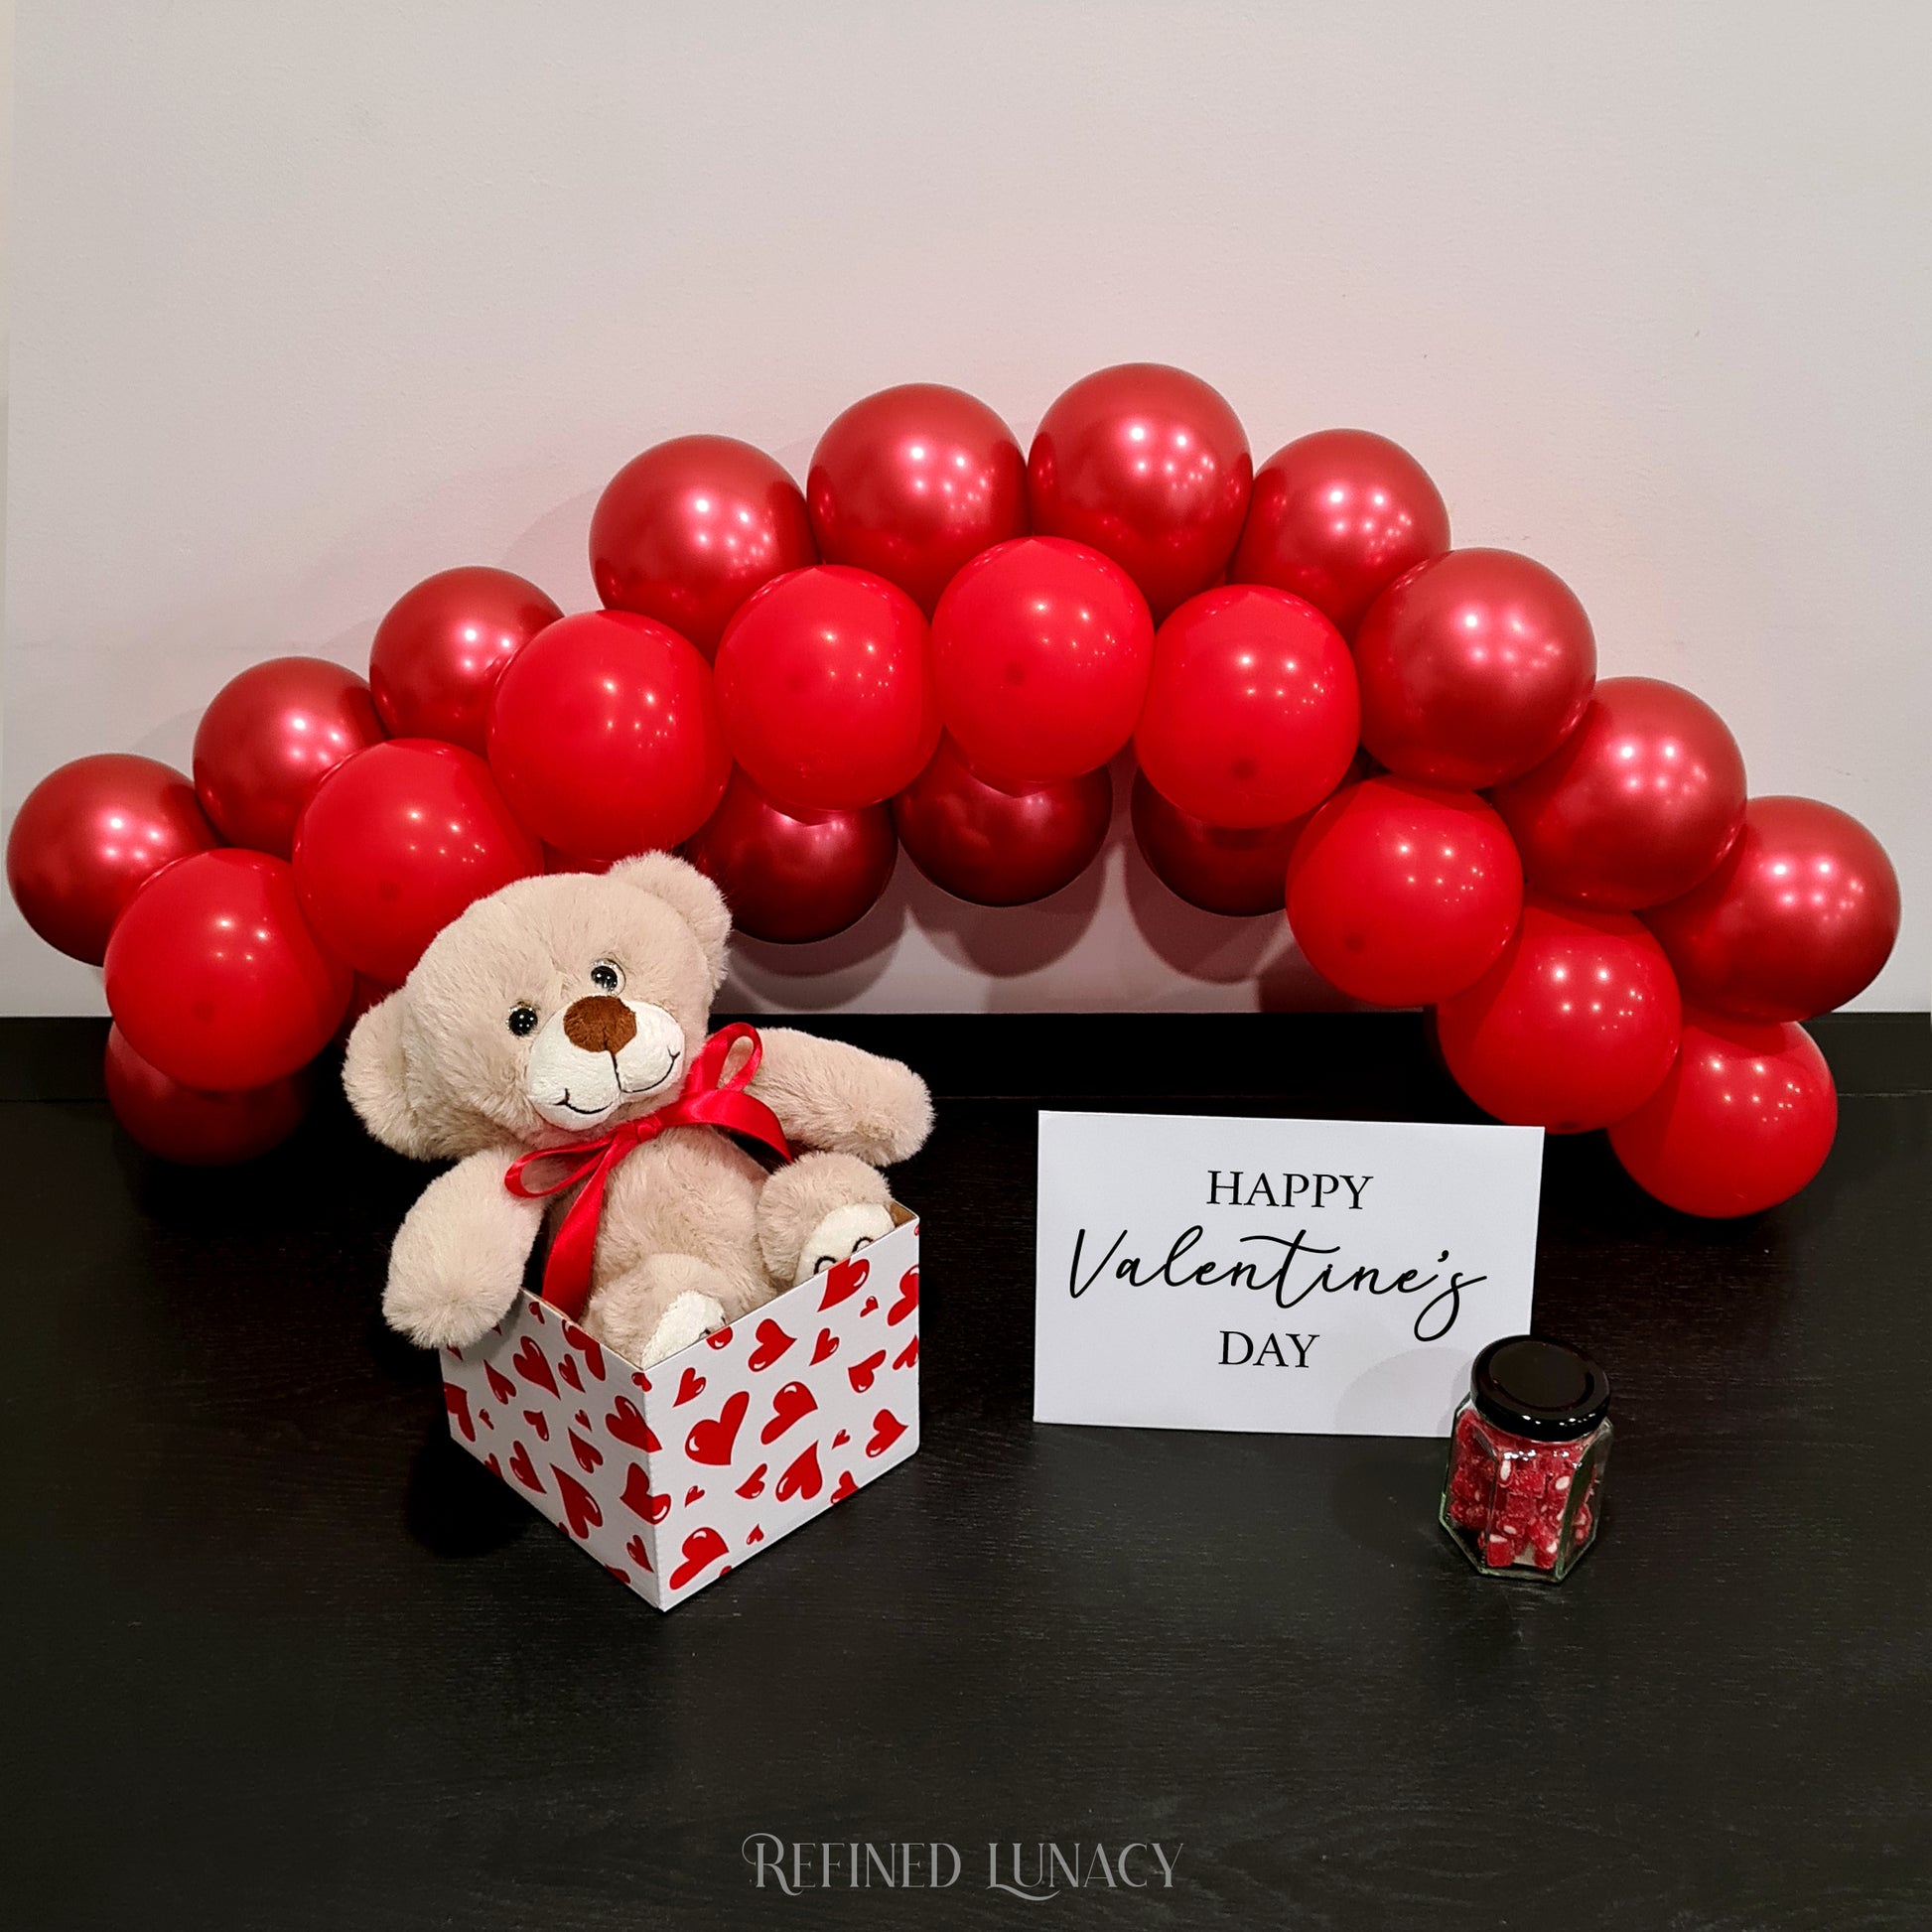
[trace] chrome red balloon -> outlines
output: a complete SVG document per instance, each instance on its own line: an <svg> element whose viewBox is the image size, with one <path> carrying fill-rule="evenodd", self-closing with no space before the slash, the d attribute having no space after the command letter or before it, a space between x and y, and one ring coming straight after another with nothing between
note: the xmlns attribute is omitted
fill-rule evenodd
<svg viewBox="0 0 1932 1932"><path fill-rule="evenodd" d="M1716 712L1686 690L1658 679L1627 677L1599 681L1578 728L1550 759L1493 791L1492 800L1515 836L1529 885L1556 897L1631 911L1681 895L1713 872L1742 826L1745 804L1745 767L1734 739Z"/></svg>
<svg viewBox="0 0 1932 1932"><path fill-rule="evenodd" d="M520 647L563 613L539 587L506 570L472 565L442 571L411 588L387 613L374 634L368 683L383 726L391 736L438 738L483 755L489 704L498 675Z"/></svg>
<svg viewBox="0 0 1932 1932"><path fill-rule="evenodd" d="M1828 804L1804 797L1775 795L1748 801L1741 831L1719 867L1685 896L1645 910L1644 919L1665 946L1691 1004L1749 1019L1790 1022L1834 1010L1871 983L1890 955L1901 917L1897 877L1880 843L1856 818Z"/></svg>
<svg viewBox="0 0 1932 1932"><path fill-rule="evenodd" d="M322 777L351 756L383 740L384 732L367 683L351 671L325 659L301 656L267 660L240 673L221 688L204 714L194 741L193 765L196 787L205 811L226 841L287 859L300 813Z"/></svg>
<svg viewBox="0 0 1932 1932"><path fill-rule="evenodd" d="M1116 560L1140 586L1157 622L1186 598L1208 587L1229 562L1247 511L1253 478L1252 455L1239 419L1221 394L1195 375L1161 363L1130 363L1102 369L1074 383L1050 404L1035 433L1029 458L1029 502L1034 531L1079 541Z"/></svg>
<svg viewBox="0 0 1932 1932"><path fill-rule="evenodd" d="M711 434L676 438L646 450L617 473L598 499L590 527L590 558L594 582L603 605L653 619L684 636L708 659L714 656L728 621L751 594L772 578L817 560L804 499L790 475L765 453L736 439Z"/></svg>
<svg viewBox="0 0 1932 1932"><path fill-rule="evenodd" d="M1361 687L1363 745L1377 760L1403 775L1449 785L1479 789L1521 774L1551 756L1581 721L1595 677L1594 638L1583 607L1560 578L1529 558L1494 549L1449 551L1411 570L1377 598L1362 621L1353 645Z"/></svg>
<svg viewBox="0 0 1932 1932"><path fill-rule="evenodd" d="M17 812L7 843L6 865L9 888L28 925L51 945L90 964L100 964L114 922L141 885L172 861L219 844L186 775L159 760L130 755L108 754L83 758L58 767L31 790Z"/></svg>
<svg viewBox="0 0 1932 1932"><path fill-rule="evenodd" d="M1162 796L1141 772L1137 772L1130 802L1136 842L1154 873L1171 892L1198 908L1227 916L1255 916L1283 910L1289 857L1308 816L1253 828L1220 828L1182 811Z"/></svg>
<svg viewBox="0 0 1932 1932"><path fill-rule="evenodd" d="M136 1053L117 1025L109 1027L103 1068L106 1097L119 1124L138 1145L160 1158L185 1166L229 1166L252 1159L283 1143L299 1126L310 1104L312 1076L308 1067L261 1086L230 1092L204 1091L182 1085Z"/></svg>
<svg viewBox="0 0 1932 1932"><path fill-rule="evenodd" d="M951 740L943 740L931 763L892 803L894 821L904 850L927 878L954 897L983 905L1018 905L1045 897L1075 880L1101 851L1111 817L1112 783L1105 767L1068 778L1036 784L1007 784L975 771Z"/></svg>
<svg viewBox="0 0 1932 1932"><path fill-rule="evenodd" d="M887 389L856 402L835 419L818 442L808 471L806 497L814 536L822 560L871 571L903 589L930 619L943 590L960 567L982 550L1027 532L1026 466L1014 434L994 411L964 391L938 384L912 383Z"/></svg>
<svg viewBox="0 0 1932 1932"><path fill-rule="evenodd" d="M682 848L682 856L719 886L731 909L735 928L757 939L799 944L827 938L851 926L874 905L892 879L897 848L890 810L883 803L850 810L792 809L775 804L743 770L735 769L717 811Z"/></svg>
<svg viewBox="0 0 1932 1932"><path fill-rule="evenodd" d="M1404 572L1449 548L1449 519L1441 495L1421 465L1395 443L1363 430L1335 429L1306 435L1274 453L1256 472L1248 513L1228 573L1230 582L1262 583L1293 593L1318 608L1347 636L1352 636L1373 599Z"/></svg>

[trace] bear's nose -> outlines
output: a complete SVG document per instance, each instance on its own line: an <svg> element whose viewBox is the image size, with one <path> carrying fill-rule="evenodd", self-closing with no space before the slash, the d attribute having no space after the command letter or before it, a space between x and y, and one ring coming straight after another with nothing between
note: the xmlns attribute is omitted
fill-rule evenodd
<svg viewBox="0 0 1932 1932"><path fill-rule="evenodd" d="M630 1042L637 1033L634 1014L621 999L606 994L578 999L564 1012L563 1027L566 1037L575 1045L587 1051L615 1053Z"/></svg>

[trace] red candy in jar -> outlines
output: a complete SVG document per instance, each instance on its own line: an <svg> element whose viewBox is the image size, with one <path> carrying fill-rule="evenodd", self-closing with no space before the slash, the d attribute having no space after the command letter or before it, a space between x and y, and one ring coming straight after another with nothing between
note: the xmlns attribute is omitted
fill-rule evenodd
<svg viewBox="0 0 1932 1932"><path fill-rule="evenodd" d="M1564 1344L1521 1335L1492 1341L1474 1360L1470 1390L1455 1412L1440 1515L1444 1526L1479 1571L1560 1583L1594 1541L1612 1430L1607 1418L1609 1378L1594 1362Z"/></svg>

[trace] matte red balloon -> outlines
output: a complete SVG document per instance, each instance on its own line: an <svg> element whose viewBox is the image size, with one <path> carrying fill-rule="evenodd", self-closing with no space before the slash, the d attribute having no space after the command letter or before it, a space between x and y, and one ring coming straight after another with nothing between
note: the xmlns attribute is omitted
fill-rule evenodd
<svg viewBox="0 0 1932 1932"><path fill-rule="evenodd" d="M816 446L808 474L805 498L822 560L866 569L901 587L930 618L945 587L960 567L984 548L1027 533L1026 466L1014 434L994 411L964 391L938 384L913 383L883 390L854 404L833 421Z"/></svg>
<svg viewBox="0 0 1932 1932"><path fill-rule="evenodd" d="M1298 945L1310 964L1335 987L1355 998L1390 1007L1427 1006L1469 988L1496 960L1514 932L1523 906L1523 874L1516 850L1502 819L1476 795L1384 775L1344 788L1312 815L1295 847L1288 873L1287 915Z"/></svg>
<svg viewBox="0 0 1932 1932"><path fill-rule="evenodd" d="M367 683L345 667L315 657L284 657L257 664L224 684L204 714L193 745L194 781L203 807L225 841L288 858L298 817L321 778L349 757L383 740L384 732Z"/></svg>
<svg viewBox="0 0 1932 1932"><path fill-rule="evenodd" d="M1259 586L1231 586L1203 593L1173 614L1156 634L1152 674L1135 743L1140 763L1154 787L1181 810L1216 825L1250 827L1274 824L1310 811L1339 785L1356 752L1360 716L1355 673L1346 644L1334 626L1313 607L1287 593Z"/></svg>
<svg viewBox="0 0 1932 1932"><path fill-rule="evenodd" d="M682 856L717 885L730 906L735 928L757 939L800 944L829 937L856 923L882 896L894 873L897 846L889 809L883 803L850 810L789 809L776 804L741 770L735 770L718 810L682 849Z"/></svg>
<svg viewBox="0 0 1932 1932"><path fill-rule="evenodd" d="M718 697L731 754L763 790L789 807L852 809L882 802L911 780L933 755L940 729L926 621L907 594L872 573L829 564L794 573L760 590L730 624L716 660Z"/></svg>
<svg viewBox="0 0 1932 1932"><path fill-rule="evenodd" d="M1137 842L1152 871L1171 892L1200 909L1228 916L1255 916L1283 910L1289 857L1308 816L1252 828L1221 828L1181 811L1162 796L1140 771L1136 773L1131 802L1132 822Z"/></svg>
<svg viewBox="0 0 1932 1932"><path fill-rule="evenodd" d="M529 638L563 615L558 606L537 586L506 570L472 565L443 571L414 586L391 608L378 626L371 649L369 684L383 726L391 736L436 738L484 754L490 700L502 669Z"/></svg>
<svg viewBox="0 0 1932 1932"><path fill-rule="evenodd" d="M1301 597L1320 610L1347 636L1353 635L1373 599L1406 571L1449 548L1449 518L1442 497L1424 469L1397 444L1366 431L1338 429L1308 434L1277 451L1255 473L1251 503L1229 571L1229 581L1270 585Z"/></svg>
<svg viewBox="0 0 1932 1932"><path fill-rule="evenodd" d="M1017 905L1046 897L1075 880L1101 851L1112 816L1112 782L1104 766L1074 777L1037 784L1008 785L974 770L951 740L943 740L931 763L892 804L893 819L905 852L930 881L955 897L982 905Z"/></svg>
<svg viewBox="0 0 1932 1932"><path fill-rule="evenodd" d="M1901 917L1897 877L1880 843L1854 817L1816 799L1774 794L1748 801L1740 834L1718 869L1685 896L1645 911L1644 918L1668 951L1690 1003L1764 1022L1811 1018L1839 1007L1871 983L1890 955Z"/></svg>
<svg viewBox="0 0 1932 1932"><path fill-rule="evenodd" d="M114 920L143 884L172 860L214 847L218 842L186 775L161 761L131 755L109 754L82 758L56 768L30 791L16 814L6 849L8 886L28 925L52 946L92 965L101 962Z"/></svg>
<svg viewBox="0 0 1932 1932"><path fill-rule="evenodd" d="M1668 960L1642 923L1629 914L1559 904L1528 895L1517 931L1495 963L1466 991L1442 1002L1437 1009L1439 1042L1452 1076L1473 1101L1500 1120L1568 1133L1603 1127L1633 1111L1662 1083L1675 1058L1681 1027L1681 1002Z"/></svg>
<svg viewBox="0 0 1932 1932"><path fill-rule="evenodd" d="M185 1166L227 1166L251 1160L284 1142L298 1128L309 1107L312 1080L307 1067L259 1087L227 1092L201 1091L181 1084L137 1054L118 1026L109 1027L103 1067L106 1095L116 1119L138 1145L160 1158Z"/></svg>
<svg viewBox="0 0 1932 1932"><path fill-rule="evenodd" d="M305 915L319 938L359 973L391 987L405 980L431 939L471 903L517 879L544 871L540 845L515 819L482 759L440 740L392 740L349 760L319 787L298 828L292 868Z"/></svg>
<svg viewBox="0 0 1932 1932"><path fill-rule="evenodd" d="M1073 539L1109 555L1135 579L1158 621L1185 599L1210 585L1230 560L1247 511L1253 479L1252 454L1238 417L1216 389L1187 372L1160 363L1129 363L1100 370L1077 381L1052 402L1038 426L1029 457L1029 500L1034 531Z"/></svg>
<svg viewBox="0 0 1932 1932"><path fill-rule="evenodd" d="M1450 550L1407 573L1380 596L1363 619L1354 642L1361 687L1363 743L1375 759L1403 775L1469 788L1485 787L1525 772L1555 752L1582 719L1594 680L1595 646L1587 617L1562 579L1528 558L1497 549Z"/></svg>
<svg viewBox="0 0 1932 1932"><path fill-rule="evenodd" d="M1530 886L1554 897L1628 911L1679 896L1713 872L1743 824L1746 774L1736 742L1716 712L1686 690L1661 680L1627 676L1599 682L1578 728L1549 759L1494 791L1493 802L1515 837Z"/></svg>
<svg viewBox="0 0 1932 1932"><path fill-rule="evenodd" d="M730 437L698 435L676 438L648 449L618 472L601 495L590 522L590 557L594 581L603 605L653 619L688 638L707 660L714 656L729 620L754 591L779 575L814 563L816 554L803 495L786 470L759 449Z"/></svg>
<svg viewBox="0 0 1932 1932"><path fill-rule="evenodd" d="M350 966L320 945L303 918L289 863L258 852L224 848L184 858L150 880L129 903L110 935L104 962L105 995L112 1015L135 1052L173 1080L203 1090L233 1091L266 1085L298 1070L327 1046L349 1001L352 979Z"/></svg>
<svg viewBox="0 0 1932 1932"><path fill-rule="evenodd" d="M1077 776L1108 761L1127 742L1140 715L1153 660L1154 630L1144 598L1123 570L1091 548L1054 538L1026 538L987 550L960 571L940 601L932 632L933 673L946 729L976 767L1015 783L1039 783Z"/></svg>
<svg viewBox="0 0 1932 1932"><path fill-rule="evenodd" d="M676 845L696 831L717 806L731 770L710 669L692 645L663 624L627 612L575 614L548 627L520 651L498 680L488 731L489 768L516 818L542 841L587 859L607 861Z"/></svg>
<svg viewBox="0 0 1932 1932"><path fill-rule="evenodd" d="M1794 1023L1753 1023L1693 1011L1686 1014L1678 1060L1659 1090L1609 1130L1610 1144L1624 1168L1645 1191L1682 1212L1721 1219L1757 1212L1790 1197L1808 1184L1822 1166L1835 1139L1838 1111L1835 1085L1823 1055L1804 1029Z"/></svg>

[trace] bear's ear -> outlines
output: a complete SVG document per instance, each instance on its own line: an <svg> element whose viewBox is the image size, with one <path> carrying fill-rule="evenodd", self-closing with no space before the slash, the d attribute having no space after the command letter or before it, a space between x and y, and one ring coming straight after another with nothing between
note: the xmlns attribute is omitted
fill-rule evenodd
<svg viewBox="0 0 1932 1932"><path fill-rule="evenodd" d="M371 1135L390 1149L415 1159L433 1159L440 1150L438 1140L415 1115L409 1101L403 1027L406 992L398 990L362 1014L352 1031L345 1051L343 1078L346 1098Z"/></svg>
<svg viewBox="0 0 1932 1932"><path fill-rule="evenodd" d="M660 899L676 911L693 932L705 955L710 973L712 993L724 982L732 918L725 898L714 883L689 863L667 852L653 851L612 865L607 876Z"/></svg>

